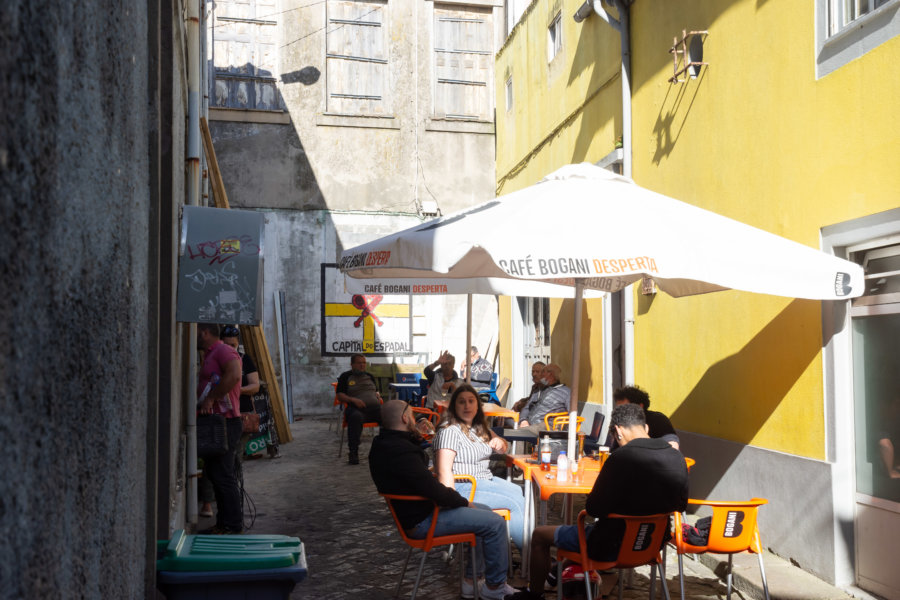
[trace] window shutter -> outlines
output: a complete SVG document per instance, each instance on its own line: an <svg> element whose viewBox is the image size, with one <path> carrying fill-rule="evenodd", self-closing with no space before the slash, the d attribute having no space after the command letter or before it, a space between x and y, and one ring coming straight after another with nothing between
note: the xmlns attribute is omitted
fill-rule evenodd
<svg viewBox="0 0 900 600"><path fill-rule="evenodd" d="M490 120L492 107L493 52L492 47L492 9L481 9L473 7L468 10L436 6L434 10L435 20L434 56L435 64L434 112L437 117L452 119Z"/></svg>
<svg viewBox="0 0 900 600"><path fill-rule="evenodd" d="M388 67L387 38L385 22L386 2L374 1L330 0L328 6L326 37L326 71L327 111L340 114L383 115L388 113L387 85Z"/></svg>

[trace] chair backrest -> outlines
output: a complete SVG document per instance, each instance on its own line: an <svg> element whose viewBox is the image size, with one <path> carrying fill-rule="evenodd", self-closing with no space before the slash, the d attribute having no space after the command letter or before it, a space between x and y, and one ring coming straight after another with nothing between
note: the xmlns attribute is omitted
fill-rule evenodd
<svg viewBox="0 0 900 600"><path fill-rule="evenodd" d="M634 516L615 514L610 514L607 518L616 518L624 520L626 525L615 568L631 568L657 561L664 542L664 538L668 525L669 513L643 516Z"/></svg>
<svg viewBox="0 0 900 600"><path fill-rule="evenodd" d="M338 399L336 390L337 384L337 382L332 382L331 384L333 388L334 394L333 406L337 406L341 405L341 404Z"/></svg>
<svg viewBox="0 0 900 600"><path fill-rule="evenodd" d="M707 551L717 553L731 553L747 551L758 553L762 552L757 524L758 507L769 502L765 499L755 498L747 502L715 502L707 501L703 503L712 507L713 512L708 543L706 547Z"/></svg>

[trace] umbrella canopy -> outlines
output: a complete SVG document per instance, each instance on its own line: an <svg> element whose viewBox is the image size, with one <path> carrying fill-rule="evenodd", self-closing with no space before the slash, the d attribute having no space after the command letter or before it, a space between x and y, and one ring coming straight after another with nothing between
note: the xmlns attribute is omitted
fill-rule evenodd
<svg viewBox="0 0 900 600"><path fill-rule="evenodd" d="M534 185L461 212L449 215L345 251L340 261L341 271L355 278L513 278L573 286L577 278L588 289L615 292L644 277L651 277L660 289L675 297L731 289L805 299L846 299L863 293L863 272L858 265L692 205L643 189L632 181L587 163L565 166Z"/></svg>
<svg viewBox="0 0 900 600"><path fill-rule="evenodd" d="M865 291L861 266L734 220L637 186L633 181L587 163L562 167L533 186L344 251L340 263L341 270L352 278L519 279L575 287L575 304L570 422L574 422L577 405L578 371L582 292L586 289L613 293L647 276L662 290L675 297L732 289L794 298L839 300L857 297ZM569 452L574 447L575 431L569 428Z"/></svg>

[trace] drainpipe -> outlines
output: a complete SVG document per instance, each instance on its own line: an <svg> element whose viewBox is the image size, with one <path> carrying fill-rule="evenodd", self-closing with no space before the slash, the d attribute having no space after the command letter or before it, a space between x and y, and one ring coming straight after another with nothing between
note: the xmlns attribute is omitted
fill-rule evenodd
<svg viewBox="0 0 900 600"><path fill-rule="evenodd" d="M209 66L207 36L208 28L208 3L204 0L200 0L200 63L201 67L200 72L200 115L209 122ZM209 181L207 160L205 154L201 154L201 190L200 205L209 207Z"/></svg>
<svg viewBox="0 0 900 600"><path fill-rule="evenodd" d="M620 34L621 54L622 124L623 173L625 177L632 178L632 102L630 78L631 65L630 52L630 17L629 8L631 3L624 0L609 0L608 3L615 8L618 14L618 20L605 9L601 0L586 0L578 9L573 17L575 21L580 23L593 14L597 15ZM634 302L632 285L622 290L622 331L621 342L624 348L622 371L623 383L629 384L634 382ZM611 381L607 382L604 376L604 403L607 408L611 408ZM611 357L611 348L604 347L604 357ZM604 301L604 316L608 311L609 303ZM612 324L604 318L604 329ZM611 359L604 358L605 365Z"/></svg>
<svg viewBox="0 0 900 600"><path fill-rule="evenodd" d="M200 109L200 73L201 69L200 28L200 8L201 0L187 0L186 30L188 66L188 136L187 159L188 176L187 187L189 205L198 206L200 199L200 129L199 125ZM197 329L195 323L187 326L188 342L184 355L188 368L188 388L185 392L185 403L187 479L187 523L198 523L197 480L199 473L197 466L196 441L196 416L194 396L197 378L196 361L191 359L197 344Z"/></svg>

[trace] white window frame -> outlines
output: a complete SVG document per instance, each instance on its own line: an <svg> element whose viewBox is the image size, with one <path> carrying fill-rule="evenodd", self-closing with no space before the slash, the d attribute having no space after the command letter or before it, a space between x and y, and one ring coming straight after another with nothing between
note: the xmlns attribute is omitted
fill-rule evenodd
<svg viewBox="0 0 900 600"><path fill-rule="evenodd" d="M815 28L816 42L816 79L821 78L853 60L862 56L870 50L900 34L900 0L816 0ZM876 8L865 9L865 3L872 5L880 3ZM858 14L863 8L868 12Z"/></svg>
<svg viewBox="0 0 900 600"><path fill-rule="evenodd" d="M548 63L553 61L555 57L561 53L562 49L562 16L560 11L555 15L548 28Z"/></svg>
<svg viewBox="0 0 900 600"><path fill-rule="evenodd" d="M507 78L505 85L505 89L506 107L507 112L511 110L513 106L514 99L513 92L513 80L512 76Z"/></svg>

